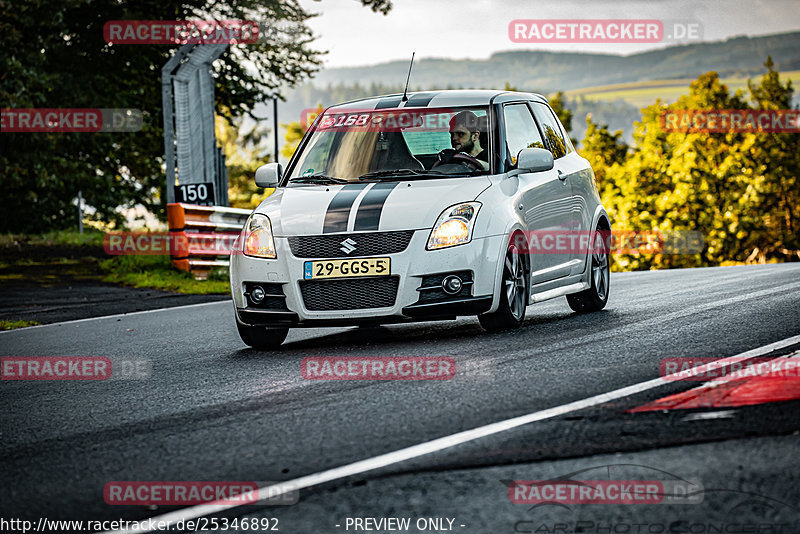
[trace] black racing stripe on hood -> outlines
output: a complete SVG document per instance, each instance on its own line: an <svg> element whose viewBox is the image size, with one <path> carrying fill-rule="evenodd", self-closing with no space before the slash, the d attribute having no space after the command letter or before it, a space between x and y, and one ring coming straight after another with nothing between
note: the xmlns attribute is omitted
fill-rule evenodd
<svg viewBox="0 0 800 534"><path fill-rule="evenodd" d="M403 108L414 107L427 107L433 98L440 94L439 92L427 92L425 93L420 93L412 95L407 102Z"/></svg>
<svg viewBox="0 0 800 534"><path fill-rule="evenodd" d="M356 215L354 231L359 231L378 230L382 210L387 198L392 191L398 184L397 182L384 182L375 184L373 188L369 190L362 200Z"/></svg>
<svg viewBox="0 0 800 534"><path fill-rule="evenodd" d="M363 189L369 185L368 183L361 183L359 184L350 184L343 186L341 190L332 198L326 213L323 226L323 233L347 232L347 225L351 208L356 199Z"/></svg>

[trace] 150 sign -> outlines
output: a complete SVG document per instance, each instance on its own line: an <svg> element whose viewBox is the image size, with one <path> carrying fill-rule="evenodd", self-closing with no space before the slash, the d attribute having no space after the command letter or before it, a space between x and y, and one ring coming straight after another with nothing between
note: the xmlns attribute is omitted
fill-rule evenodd
<svg viewBox="0 0 800 534"><path fill-rule="evenodd" d="M213 182L205 182L203 183L183 184L175 187L175 194L176 202L210 206L215 205L215 193Z"/></svg>

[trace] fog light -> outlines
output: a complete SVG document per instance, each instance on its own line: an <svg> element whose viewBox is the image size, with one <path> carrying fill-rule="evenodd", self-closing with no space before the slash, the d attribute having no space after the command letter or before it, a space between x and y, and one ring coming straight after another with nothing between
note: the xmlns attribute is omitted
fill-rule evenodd
<svg viewBox="0 0 800 534"><path fill-rule="evenodd" d="M449 275L443 279L442 283L442 287L445 293L452 295L456 294L460 292L463 286L462 281L458 276L454 275Z"/></svg>
<svg viewBox="0 0 800 534"><path fill-rule="evenodd" d="M256 304L260 303L264 300L265 296L265 291L262 287L257 285L253 287L250 293L250 297L252 301Z"/></svg>

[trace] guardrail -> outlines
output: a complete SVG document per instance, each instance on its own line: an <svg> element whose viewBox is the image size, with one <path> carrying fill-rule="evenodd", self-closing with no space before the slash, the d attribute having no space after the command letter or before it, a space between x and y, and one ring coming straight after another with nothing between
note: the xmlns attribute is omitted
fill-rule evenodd
<svg viewBox="0 0 800 534"><path fill-rule="evenodd" d="M206 279L213 268L230 266L229 258L233 243L251 212L250 210L216 206L204 206L170 202L167 206L167 214L170 236L174 242L178 240L189 245L171 251L172 263L176 268L191 272L198 279Z"/></svg>

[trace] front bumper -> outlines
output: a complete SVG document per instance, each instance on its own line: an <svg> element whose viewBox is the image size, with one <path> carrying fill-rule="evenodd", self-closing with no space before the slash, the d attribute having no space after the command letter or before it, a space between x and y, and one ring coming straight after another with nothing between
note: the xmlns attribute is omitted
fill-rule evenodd
<svg viewBox="0 0 800 534"><path fill-rule="evenodd" d="M469 244L433 251L425 250L430 229L415 231L406 249L400 253L374 255L391 258L391 276L396 278L396 297L392 305L355 309L308 310L301 287L304 280L304 264L310 258L299 258L293 255L286 237L275 237L278 259L270 260L234 254L230 257L231 288L238 321L244 324L261 325L317 326L400 322L405 321L456 317L462 315L476 315L496 308L495 286L503 243L501 236L473 239ZM454 297L424 298L418 290L422 285L436 279L434 275L455 272L469 272L473 281ZM246 286L251 283L264 283L268 293L286 297L267 309L257 309L248 300ZM360 284L367 277L343 279L349 284ZM342 234L342 239L356 234ZM321 257L312 260L330 259ZM336 302L325 305L336 306Z"/></svg>

